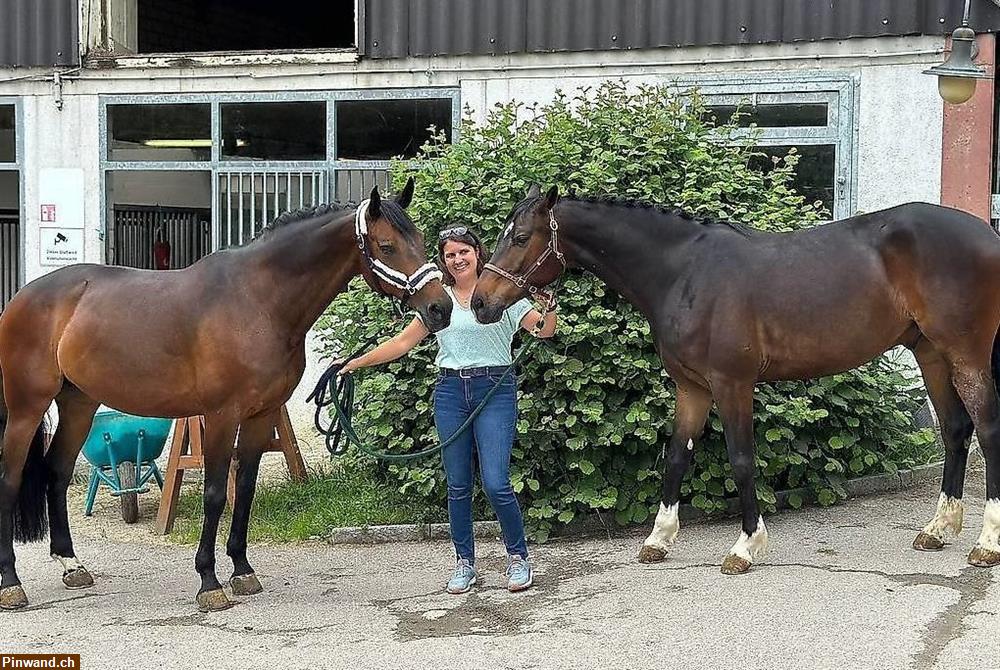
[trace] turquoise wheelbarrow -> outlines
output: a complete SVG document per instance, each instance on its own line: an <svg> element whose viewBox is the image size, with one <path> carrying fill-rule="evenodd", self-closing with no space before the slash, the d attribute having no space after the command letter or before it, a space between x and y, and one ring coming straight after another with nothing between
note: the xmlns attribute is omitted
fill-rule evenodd
<svg viewBox="0 0 1000 670"><path fill-rule="evenodd" d="M123 520L127 523L135 523L139 516L137 494L148 492L147 482L153 477L162 491L163 479L155 461L162 453L172 423L172 419L135 416L109 409L103 409L96 413L90 433L83 447L83 454L91 466L91 471L84 515L91 516L98 489L103 484L111 488L111 495L119 498Z"/></svg>

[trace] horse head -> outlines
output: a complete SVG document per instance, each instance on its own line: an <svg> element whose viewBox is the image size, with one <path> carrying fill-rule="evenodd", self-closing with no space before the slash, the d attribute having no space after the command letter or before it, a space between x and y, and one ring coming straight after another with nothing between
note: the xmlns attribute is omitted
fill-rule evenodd
<svg viewBox="0 0 1000 670"><path fill-rule="evenodd" d="M402 192L393 200L385 200L380 196L377 185L372 189L369 199L359 207L356 218L356 237L363 257L362 274L373 290L396 299L417 311L428 330L435 332L449 326L452 307L452 302L440 283L441 273L435 265L427 260L423 235L412 222L406 212L414 191L414 183L411 177Z"/></svg>
<svg viewBox="0 0 1000 670"><path fill-rule="evenodd" d="M499 320L506 308L521 298L534 295L546 286L556 280L565 268L565 260L558 244L558 223L553 212L559 196L557 187L550 188L543 196L537 184L529 189L526 198L516 205L506 219L504 228L491 259L480 276L471 301L471 305L478 321L482 323L493 323Z"/></svg>

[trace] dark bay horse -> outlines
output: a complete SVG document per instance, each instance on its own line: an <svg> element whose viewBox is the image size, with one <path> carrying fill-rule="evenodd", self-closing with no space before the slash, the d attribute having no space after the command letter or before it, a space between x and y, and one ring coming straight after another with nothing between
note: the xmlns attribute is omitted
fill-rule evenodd
<svg viewBox="0 0 1000 670"><path fill-rule="evenodd" d="M236 437L236 497L227 551L233 562L233 592L242 596L262 590L246 556L247 528L261 454L271 437L275 416L298 384L305 366L305 336L332 299L360 272L376 292L410 302L432 331L449 324L452 304L440 285L440 272L427 262L423 237L404 212L413 195L412 179L395 202L381 199L376 188L357 210L326 205L280 216L248 245L214 253L182 271L149 271L101 265L74 265L48 274L23 287L0 316L0 426L4 427L0 468L0 608L15 609L28 604L15 569L13 540L36 541L44 538L48 511L52 556L62 563L67 588L91 586L94 579L75 556L67 520L66 494L74 464L100 402L131 414L165 417L204 416L204 523L194 566L202 579L196 602L202 610L223 609L231 605L215 574L215 538L226 498L226 480ZM46 452L40 421L53 399L59 409L59 425Z"/></svg>
<svg viewBox="0 0 1000 670"><path fill-rule="evenodd" d="M771 234L725 223L697 221L680 212L631 203L558 197L555 187L542 197L536 188L513 209L490 264L478 282L471 304L480 322L495 322L510 303L554 281L566 266L579 266L594 273L638 308L649 321L663 366L676 383L676 421L665 463L660 511L638 557L644 562L661 561L677 535L679 488L713 401L717 404L742 508L742 533L722 564L724 574L743 574L766 549L767 534L755 496L752 403L755 382L826 376L861 365L897 344L913 350L940 421L946 452L942 489L935 515L913 542L914 549L937 550L961 530L963 488L969 440L975 428L986 462L987 503L982 531L967 560L985 568L1000 563L1000 412L996 385L997 335L1000 324L1000 239L983 221L959 211L929 204L908 204L793 233Z"/></svg>

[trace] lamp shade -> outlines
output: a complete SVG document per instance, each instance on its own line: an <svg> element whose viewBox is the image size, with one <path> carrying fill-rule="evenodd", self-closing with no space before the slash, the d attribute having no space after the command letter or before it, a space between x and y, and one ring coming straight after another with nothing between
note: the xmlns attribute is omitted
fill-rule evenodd
<svg viewBox="0 0 1000 670"><path fill-rule="evenodd" d="M939 92L942 98L949 103L960 104L972 97L976 87L976 80L988 78L985 68L976 65L973 60L973 50L975 42L975 32L967 26L961 26L954 31L952 37L952 50L945 62L927 70L923 73L939 76Z"/></svg>

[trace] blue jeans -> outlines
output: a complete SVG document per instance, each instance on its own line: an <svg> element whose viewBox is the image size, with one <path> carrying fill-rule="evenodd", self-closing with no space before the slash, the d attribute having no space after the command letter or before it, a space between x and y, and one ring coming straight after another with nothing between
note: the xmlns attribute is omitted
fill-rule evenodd
<svg viewBox="0 0 1000 670"><path fill-rule="evenodd" d="M472 516L473 473L473 449L477 448L482 485L500 524L508 554L528 557L521 511L510 482L510 459L515 435L517 387L513 372L508 372L487 405L465 432L443 450L442 457L448 485L448 506L451 534L458 558L474 562L475 557ZM466 379L450 376L441 376L434 391L435 422L440 439L444 441L454 434L497 382L500 376L485 376Z"/></svg>

